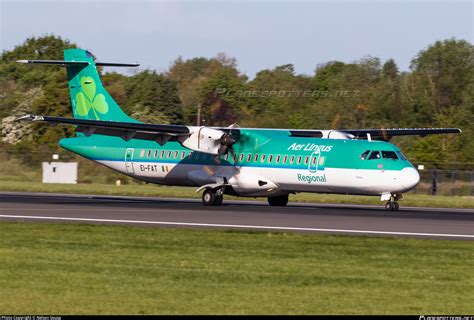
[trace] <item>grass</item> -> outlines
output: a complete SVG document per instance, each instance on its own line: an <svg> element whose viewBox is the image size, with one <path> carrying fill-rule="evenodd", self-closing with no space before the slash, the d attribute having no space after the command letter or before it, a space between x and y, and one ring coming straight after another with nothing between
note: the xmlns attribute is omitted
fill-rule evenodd
<svg viewBox="0 0 474 320"><path fill-rule="evenodd" d="M135 184L116 186L112 184L44 184L40 182L8 181L0 180L0 191L42 192L72 193L85 194L118 195L141 196L154 196L183 198L200 198L200 194L195 192L196 188L161 186L150 184ZM442 207L461 208L474 208L474 196L433 196L407 193L400 205L406 206ZM321 203L354 204L363 204L382 205L383 203L379 201L379 197L320 194L303 193L290 196L290 201ZM226 196L226 199L237 199L234 197L230 197Z"/></svg>
<svg viewBox="0 0 474 320"><path fill-rule="evenodd" d="M474 313L474 270L474 247L472 242L448 240L430 240L229 231L204 231L177 229L92 225L0 222L0 310L6 314L470 314Z"/></svg>

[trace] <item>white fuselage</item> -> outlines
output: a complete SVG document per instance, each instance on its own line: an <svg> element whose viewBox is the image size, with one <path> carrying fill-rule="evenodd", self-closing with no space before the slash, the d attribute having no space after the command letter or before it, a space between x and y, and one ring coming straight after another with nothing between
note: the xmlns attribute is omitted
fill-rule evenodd
<svg viewBox="0 0 474 320"><path fill-rule="evenodd" d="M378 195L405 192L413 188L419 181L419 175L415 168L405 168L401 170L378 170L325 168L316 172L297 168L293 169L283 168L272 168L245 166L186 164L159 162L145 162L97 161L102 164L113 169L138 179L157 184L184 186L201 186L207 184L215 183L225 178L226 182L233 188L238 195L255 197L276 195L297 192L330 193L345 194Z"/></svg>

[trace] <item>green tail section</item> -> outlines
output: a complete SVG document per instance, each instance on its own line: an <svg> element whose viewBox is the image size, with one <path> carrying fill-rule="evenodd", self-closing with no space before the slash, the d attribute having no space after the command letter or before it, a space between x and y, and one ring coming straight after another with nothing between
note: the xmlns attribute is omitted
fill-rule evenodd
<svg viewBox="0 0 474 320"><path fill-rule="evenodd" d="M74 118L126 122L139 122L123 112L119 106L109 94L103 86L96 68L93 56L87 51L80 49L68 49L64 51L64 61L86 61L90 64L86 66L75 66L69 65L65 68L67 69L68 81Z"/></svg>

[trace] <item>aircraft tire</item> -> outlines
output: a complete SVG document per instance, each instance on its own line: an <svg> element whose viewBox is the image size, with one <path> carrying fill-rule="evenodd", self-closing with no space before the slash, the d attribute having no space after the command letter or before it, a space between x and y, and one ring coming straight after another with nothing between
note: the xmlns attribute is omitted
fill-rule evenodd
<svg viewBox="0 0 474 320"><path fill-rule="evenodd" d="M204 206L215 206L216 204L216 194L213 190L207 189L206 191L205 189L202 195L202 201Z"/></svg>
<svg viewBox="0 0 474 320"><path fill-rule="evenodd" d="M223 201L223 195L216 195L215 205L217 206L221 206Z"/></svg>
<svg viewBox="0 0 474 320"><path fill-rule="evenodd" d="M394 201L388 201L385 206L385 209L388 211L397 211L399 210L399 206L398 202Z"/></svg>
<svg viewBox="0 0 474 320"><path fill-rule="evenodd" d="M288 195L283 195L285 196L269 197L268 198L268 202L270 206L286 206L288 202Z"/></svg>
<svg viewBox="0 0 474 320"><path fill-rule="evenodd" d="M399 210L399 206L398 202L394 202L394 211L398 211Z"/></svg>

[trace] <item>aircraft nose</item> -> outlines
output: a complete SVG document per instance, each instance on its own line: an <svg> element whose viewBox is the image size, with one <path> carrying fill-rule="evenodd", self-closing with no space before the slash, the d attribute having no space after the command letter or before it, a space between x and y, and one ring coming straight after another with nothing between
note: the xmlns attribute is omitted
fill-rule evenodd
<svg viewBox="0 0 474 320"><path fill-rule="evenodd" d="M420 179L420 176L418 172L415 168L411 167L406 167L401 170L401 174L400 181L403 189L409 190L415 187L418 183Z"/></svg>

